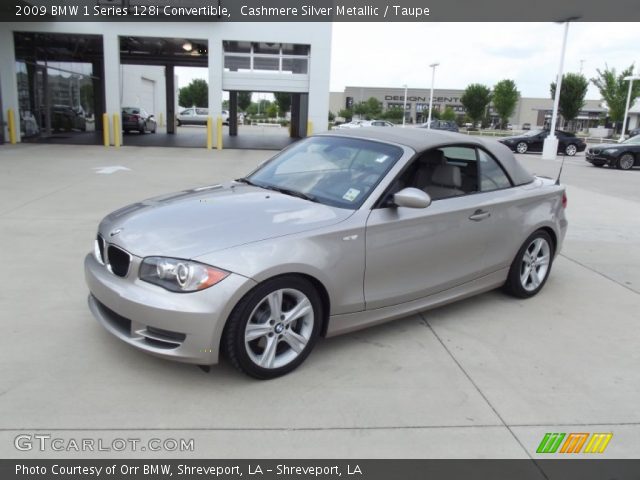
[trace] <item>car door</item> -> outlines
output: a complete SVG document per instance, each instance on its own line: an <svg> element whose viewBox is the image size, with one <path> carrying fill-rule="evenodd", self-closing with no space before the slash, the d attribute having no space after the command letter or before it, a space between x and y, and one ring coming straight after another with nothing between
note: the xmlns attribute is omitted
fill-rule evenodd
<svg viewBox="0 0 640 480"><path fill-rule="evenodd" d="M535 136L529 146L529 151L541 152L543 149L544 140L546 139L548 135L548 131L544 131L539 134Z"/></svg>
<svg viewBox="0 0 640 480"><path fill-rule="evenodd" d="M208 113L208 109L204 108L196 108L196 117L197 121L196 123L204 125L206 125L207 121Z"/></svg>
<svg viewBox="0 0 640 480"><path fill-rule="evenodd" d="M486 273L487 265L484 256L488 243L494 239L490 197L482 198L478 193L477 156L475 148L466 146L452 146L428 151L417 157L413 162L395 182L388 196L398 189L409 186L433 193L431 205L422 209L385 205L385 199L381 200L381 206L372 210L368 218L366 228L366 265L364 277L364 291L367 310L407 302L446 290L481 277ZM447 169L459 169L460 175L454 175L456 181L438 189L451 192L450 196L444 196L434 185L436 165L445 165Z"/></svg>

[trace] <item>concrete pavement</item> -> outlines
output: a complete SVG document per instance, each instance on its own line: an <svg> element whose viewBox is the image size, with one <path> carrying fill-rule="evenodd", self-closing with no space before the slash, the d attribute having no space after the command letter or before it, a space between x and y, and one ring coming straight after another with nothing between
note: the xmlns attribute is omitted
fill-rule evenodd
<svg viewBox="0 0 640 480"><path fill-rule="evenodd" d="M640 171L621 172L591 167L580 156L567 160L562 179L568 186L570 227L565 246L542 293L531 300L515 300L497 291L357 333L322 341L302 367L289 376L264 383L245 378L225 362L206 373L192 366L163 361L136 351L104 332L87 309L81 259L92 247L98 220L117 207L154 195L242 176L273 153L263 151L143 148L133 147L114 148L47 145L0 146L0 261L4 268L0 281L0 311L4 333L0 338L0 458L160 457L207 458L215 457L530 458L546 432L614 432L604 457L634 458L640 450L640 355L638 351L640 298ZM107 443L116 438L194 438L194 452L91 452L19 451L14 448L15 435L40 433L64 439L101 438ZM519 157L529 170L555 177L558 165L531 154ZM98 169L111 166L127 167L107 174Z"/></svg>

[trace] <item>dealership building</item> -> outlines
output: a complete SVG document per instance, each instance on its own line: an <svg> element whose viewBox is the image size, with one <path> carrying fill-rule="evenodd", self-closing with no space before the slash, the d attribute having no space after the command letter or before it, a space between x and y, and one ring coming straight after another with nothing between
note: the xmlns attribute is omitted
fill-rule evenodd
<svg viewBox="0 0 640 480"><path fill-rule="evenodd" d="M384 110L392 108L404 108L405 88L359 87L347 86L343 92L330 92L330 111L335 114L343 109L373 97L381 102ZM542 127L550 122L554 101L550 98L534 98L520 97L514 112L508 121L516 128L520 128L525 124L529 124L531 128ZM423 123L427 121L430 97L430 89L422 89L408 88L407 92L405 116L408 123ZM465 90L447 89L434 89L433 98L433 108L441 112L449 106L459 116L465 115L465 109L460 100ZM577 131L597 127L607 110L601 106L602 100L586 100L584 107L576 119L575 124ZM499 119L491 104L489 110L493 123L497 124Z"/></svg>
<svg viewBox="0 0 640 480"><path fill-rule="evenodd" d="M330 55L332 23L214 22L52 22L0 23L0 110L4 126L0 140L33 141L69 140L73 143L103 143L108 129L107 142L127 144L134 136L123 136L119 120L122 107L141 107L167 127L154 138L176 135L177 89L175 68L180 67L203 67L208 69L208 113L212 119L209 136L218 139L216 119L221 118L223 98L229 101L229 126L224 128L225 138L242 136L237 126L238 92L290 93L291 97L291 126L282 136L297 138L328 129ZM171 142L158 140L162 146Z"/></svg>

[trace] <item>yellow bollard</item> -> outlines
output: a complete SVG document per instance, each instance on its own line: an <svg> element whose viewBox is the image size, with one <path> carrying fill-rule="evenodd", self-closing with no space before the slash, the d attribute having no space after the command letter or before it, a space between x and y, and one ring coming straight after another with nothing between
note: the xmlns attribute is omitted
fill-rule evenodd
<svg viewBox="0 0 640 480"><path fill-rule="evenodd" d="M8 109L8 113L7 117L8 123L8 128L9 138L10 144L16 144L17 140L16 131L16 127L15 122L14 113L13 109Z"/></svg>
<svg viewBox="0 0 640 480"><path fill-rule="evenodd" d="M121 147L120 146L120 122L119 115L114 113L113 118L113 126L114 146L117 148Z"/></svg>
<svg viewBox="0 0 640 480"><path fill-rule="evenodd" d="M218 150L222 150L223 148L222 123L223 125L222 117L219 116L217 119L217 140L216 147Z"/></svg>
<svg viewBox="0 0 640 480"><path fill-rule="evenodd" d="M159 117L159 127L164 127L164 123L163 114L164 113L160 112Z"/></svg>
<svg viewBox="0 0 640 480"><path fill-rule="evenodd" d="M207 120L207 142L206 149L211 150L213 145L213 141L212 122L212 117L208 115Z"/></svg>
<svg viewBox="0 0 640 480"><path fill-rule="evenodd" d="M307 123L307 136L311 136L313 133L313 125L312 121L309 120Z"/></svg>
<svg viewBox="0 0 640 480"><path fill-rule="evenodd" d="M105 147L109 147L110 146L109 125L109 117L107 113L103 113L102 117L103 135L103 143Z"/></svg>

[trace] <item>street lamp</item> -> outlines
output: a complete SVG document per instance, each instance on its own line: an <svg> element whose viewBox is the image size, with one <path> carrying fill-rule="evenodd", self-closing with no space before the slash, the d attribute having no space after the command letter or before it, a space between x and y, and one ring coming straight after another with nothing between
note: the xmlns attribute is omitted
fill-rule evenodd
<svg viewBox="0 0 640 480"><path fill-rule="evenodd" d="M407 86L405 83L404 88L404 95L403 114L403 120L402 124L403 128L405 127L406 115L407 94Z"/></svg>
<svg viewBox="0 0 640 480"><path fill-rule="evenodd" d="M623 141L625 137L625 133L628 114L630 106L630 101L632 90L632 85L634 80L640 80L640 76L636 75L637 76L630 76L624 77L623 81L629 81L629 86L624 117L623 120L622 130L620 135L619 142Z"/></svg>
<svg viewBox="0 0 640 480"><path fill-rule="evenodd" d="M573 17L562 21L565 25L560 62L557 76L554 103L550 129L550 133L544 141L543 146L542 158L548 160L552 160L556 158L558 146L558 139L555 133L558 111L563 75L563 69L568 31L570 21L577 19L579 17Z"/></svg>
<svg viewBox="0 0 640 480"><path fill-rule="evenodd" d="M433 96L434 86L435 72L435 68L440 65L438 64L440 63L434 63L428 66L432 68L432 78L430 94L429 108L427 124L427 129L431 128L432 106Z"/></svg>

